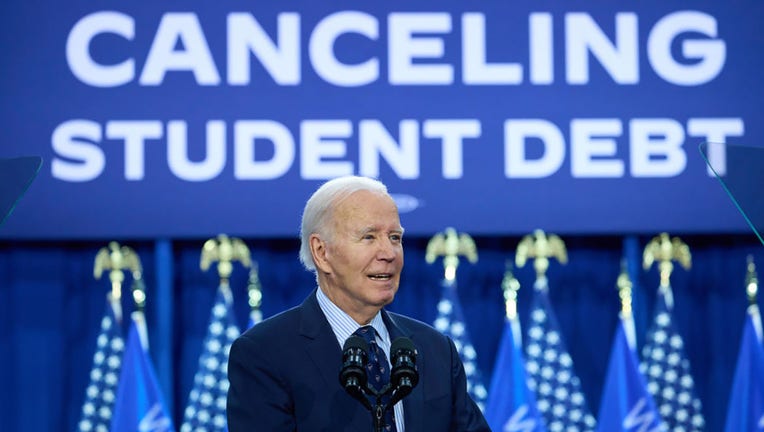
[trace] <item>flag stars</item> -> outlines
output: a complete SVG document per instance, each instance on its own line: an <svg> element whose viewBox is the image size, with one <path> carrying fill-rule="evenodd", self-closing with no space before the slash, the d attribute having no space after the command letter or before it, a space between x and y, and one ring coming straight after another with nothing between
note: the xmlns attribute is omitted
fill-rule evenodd
<svg viewBox="0 0 764 432"><path fill-rule="evenodd" d="M96 345L98 349L104 349L109 342L109 338L106 334L102 334L98 336Z"/></svg>
<svg viewBox="0 0 764 432"><path fill-rule="evenodd" d="M554 349L550 348L544 351L544 359L548 362L554 362L557 358L557 351Z"/></svg>
<svg viewBox="0 0 764 432"><path fill-rule="evenodd" d="M103 419L110 419L111 417L112 411L110 407L102 406L98 411L98 415Z"/></svg>
<svg viewBox="0 0 764 432"><path fill-rule="evenodd" d="M543 366L541 372L541 377L545 379L545 380L549 380L554 377L555 373L555 372L553 368L548 366Z"/></svg>
<svg viewBox="0 0 764 432"><path fill-rule="evenodd" d="M213 306L212 312L213 316L213 318L218 321L214 324L219 324L219 321L225 318L227 314L228 309L225 303L218 303Z"/></svg>
<svg viewBox="0 0 764 432"><path fill-rule="evenodd" d="M240 333L238 328L234 323L230 299L219 289L215 304L212 308L210 322L207 329L207 335L203 344L204 350L200 356L199 367L194 378L194 387L190 393L188 406L185 411L181 432L202 432L225 431L225 403L229 386L227 378L227 363L231 345Z"/></svg>
<svg viewBox="0 0 764 432"><path fill-rule="evenodd" d="M209 327L208 331L214 336L218 336L223 332L224 328L222 324L218 322L213 322Z"/></svg>
<svg viewBox="0 0 764 432"><path fill-rule="evenodd" d="M215 402L215 405L219 412L224 412L226 407L226 396L222 395L219 395Z"/></svg>
<svg viewBox="0 0 764 432"><path fill-rule="evenodd" d="M482 411L487 392L482 383L479 370L476 363L477 353L470 341L467 327L464 321L458 299L455 285L444 282L441 298L437 305L438 314L433 323L434 327L443 334L450 337L458 353L464 367L468 392L474 401Z"/></svg>
<svg viewBox="0 0 764 432"><path fill-rule="evenodd" d="M545 399L542 399L537 402L537 408L543 413L547 413L550 409L550 405L549 401Z"/></svg>
<svg viewBox="0 0 764 432"><path fill-rule="evenodd" d="M536 358L540 356L541 352L541 347L537 344L529 344L527 348L527 351L529 358Z"/></svg>
<svg viewBox="0 0 764 432"><path fill-rule="evenodd" d="M557 400L565 400L568 396L568 391L563 387L559 387L555 389L554 394Z"/></svg>
<svg viewBox="0 0 764 432"><path fill-rule="evenodd" d="M570 374L570 372L566 370L561 370L557 375L557 379L560 384L566 384L571 379Z"/></svg>
<svg viewBox="0 0 764 432"><path fill-rule="evenodd" d="M453 322L451 326L451 332L454 336L458 338L463 336L465 331L464 325L460 322Z"/></svg>
<svg viewBox="0 0 764 432"><path fill-rule="evenodd" d="M558 344L560 342L560 338L559 334L555 331L548 331L546 335L546 340L548 344L554 345Z"/></svg>
<svg viewBox="0 0 764 432"><path fill-rule="evenodd" d="M664 328L669 326L671 322L671 320L670 315L666 312L662 312L656 315L655 321L659 327L663 327Z"/></svg>
<svg viewBox="0 0 764 432"><path fill-rule="evenodd" d="M453 307L451 302L447 300L444 299L439 302L437 306L438 311L440 314L447 315L451 314Z"/></svg>
<svg viewBox="0 0 764 432"><path fill-rule="evenodd" d="M434 324L435 328L439 330L441 333L446 332L449 326L449 320L446 318L439 318L435 320Z"/></svg>
<svg viewBox="0 0 764 432"><path fill-rule="evenodd" d="M546 314L544 310L542 309L534 309L531 314L532 320L536 323L540 325L544 324L546 320Z"/></svg>
<svg viewBox="0 0 764 432"><path fill-rule="evenodd" d="M671 320L671 315L666 308L665 301L661 296L656 307L657 309L652 326L648 334L646 344L642 352L644 361L640 369L648 378L648 390L654 397L660 413L666 423L668 430L674 432L702 430L702 420L700 400L692 393L693 382L689 372L690 368L689 362L684 356L682 339L673 326ZM701 425L696 424L696 419Z"/></svg>
<svg viewBox="0 0 764 432"><path fill-rule="evenodd" d="M665 358L665 352L661 349L657 349L655 350L649 354L654 361L659 362L663 361Z"/></svg>
<svg viewBox="0 0 764 432"><path fill-rule="evenodd" d="M663 389L661 393L664 398L668 400L672 400L676 397L676 393L672 387L667 387Z"/></svg>
<svg viewBox="0 0 764 432"><path fill-rule="evenodd" d="M675 367L680 363L680 357L678 353L676 352L672 352L667 358L667 362L670 366Z"/></svg>
<svg viewBox="0 0 764 432"><path fill-rule="evenodd" d="M685 422L687 421L689 416L687 410L683 409L680 409L676 411L675 415L677 419L681 422Z"/></svg>
<svg viewBox="0 0 764 432"><path fill-rule="evenodd" d="M474 386L474 393L480 397L481 398L486 398L487 396L487 391L484 385L480 384Z"/></svg>
<svg viewBox="0 0 764 432"><path fill-rule="evenodd" d="M221 348L221 342L216 339L212 339L208 342L207 346L207 350L212 353L215 354L219 352Z"/></svg>
<svg viewBox="0 0 764 432"><path fill-rule="evenodd" d="M477 356L476 351L472 345L471 344L467 344L464 348L464 355L467 359L472 360L476 359Z"/></svg>
<svg viewBox="0 0 764 432"><path fill-rule="evenodd" d="M116 397L114 393L111 389L108 389L103 392L103 396L102 397L104 401L110 404L114 402L116 399Z"/></svg>
<svg viewBox="0 0 764 432"><path fill-rule="evenodd" d="M560 359L559 359L561 366L562 366L566 368L572 368L573 364L572 359L568 353L566 352L565 352L560 355Z"/></svg>
<svg viewBox="0 0 764 432"><path fill-rule="evenodd" d="M675 370L671 369L667 370L664 374L664 378L667 383L672 384L676 382L678 377L677 373Z"/></svg>
<svg viewBox="0 0 764 432"><path fill-rule="evenodd" d="M670 346L675 350L679 350L683 349L683 342L680 336L675 334L676 335L672 335L669 341Z"/></svg>

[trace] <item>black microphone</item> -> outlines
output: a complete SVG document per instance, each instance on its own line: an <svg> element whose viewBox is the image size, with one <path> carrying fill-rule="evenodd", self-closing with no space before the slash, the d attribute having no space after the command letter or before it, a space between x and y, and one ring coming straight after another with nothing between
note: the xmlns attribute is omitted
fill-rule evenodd
<svg viewBox="0 0 764 432"><path fill-rule="evenodd" d="M418 383L419 375L416 366L416 360L417 352L413 343L409 338L403 337L398 337L392 343L390 351L392 368L390 381L393 389L389 406L392 406L409 394Z"/></svg>
<svg viewBox="0 0 764 432"><path fill-rule="evenodd" d="M342 367L340 371L339 378L340 383L345 390L353 397L362 403L367 409L371 410L371 405L364 393L367 387L367 377L365 367L368 360L368 344L365 339L357 335L351 335L345 342L342 355Z"/></svg>

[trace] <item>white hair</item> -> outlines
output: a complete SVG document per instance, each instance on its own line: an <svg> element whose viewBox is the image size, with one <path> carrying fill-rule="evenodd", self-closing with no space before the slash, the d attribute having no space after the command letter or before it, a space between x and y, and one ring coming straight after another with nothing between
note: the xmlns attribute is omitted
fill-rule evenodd
<svg viewBox="0 0 764 432"><path fill-rule="evenodd" d="M305 269L316 272L316 268L310 248L310 235L318 234L328 239L334 235L328 223L331 219L334 208L339 202L357 191L364 190L382 193L389 196L386 186L379 181L371 178L358 176L344 176L327 181L316 190L308 200L303 211L300 233L301 246L299 253L299 258Z"/></svg>

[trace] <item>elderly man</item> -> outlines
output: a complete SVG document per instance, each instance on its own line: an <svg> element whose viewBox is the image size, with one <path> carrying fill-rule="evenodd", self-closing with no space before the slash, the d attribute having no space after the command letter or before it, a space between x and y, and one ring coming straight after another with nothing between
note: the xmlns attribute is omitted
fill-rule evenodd
<svg viewBox="0 0 764 432"><path fill-rule="evenodd" d="M382 430L400 432L490 431L479 409L467 394L464 370L453 342L426 324L385 310L396 294L403 265L402 229L397 209L384 184L366 177L346 176L326 182L307 200L302 219L300 259L307 269L315 272L318 286L302 304L261 322L240 336L231 348L228 370L230 384L227 409L229 432L261 431L268 432L296 431L305 432L374 431L375 424L368 408L344 389L339 378L345 342L354 334L367 337L369 364L379 359L379 369L370 373L369 381L389 381L391 341L399 337L409 338L416 350L416 365L419 381L410 394L395 404L377 424Z"/></svg>

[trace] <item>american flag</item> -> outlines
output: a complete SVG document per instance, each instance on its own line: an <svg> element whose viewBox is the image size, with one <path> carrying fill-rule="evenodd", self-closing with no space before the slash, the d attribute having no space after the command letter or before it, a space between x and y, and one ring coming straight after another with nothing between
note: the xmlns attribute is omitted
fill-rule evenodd
<svg viewBox="0 0 764 432"><path fill-rule="evenodd" d="M537 405L550 432L567 431L593 431L597 424L589 410L579 379L575 373L572 360L567 350L555 316L551 308L548 297L548 284L545 277L541 277L534 283L534 295L531 313L531 323L527 333L528 341L526 348L526 369L528 373L530 389L536 393Z"/></svg>
<svg viewBox="0 0 764 432"><path fill-rule="evenodd" d="M673 325L671 313L673 302L672 294L670 288L660 288L653 322L647 334L645 346L642 351L642 362L639 368L648 381L648 389L653 396L659 411L670 431L680 432L699 431L704 430L705 422L701 412L702 406L694 391L694 382L690 372L690 364L685 355L683 340Z"/></svg>
<svg viewBox="0 0 764 432"><path fill-rule="evenodd" d="M236 324L232 308L233 302L231 291L227 284L221 284L218 289L202 351L199 362L199 367L194 378L194 382L185 411L181 432L200 432L227 431L226 408L226 402L229 383L227 376L227 365L231 345L241 332Z"/></svg>
<svg viewBox="0 0 764 432"><path fill-rule="evenodd" d="M455 281L443 280L441 299L437 306L438 314L433 326L439 331L453 340L458 351L465 370L468 392L480 409L484 410L487 394L480 372L477 366L477 354L471 342L466 326L463 313L458 298Z"/></svg>
<svg viewBox="0 0 764 432"><path fill-rule="evenodd" d="M123 355L125 344L120 324L121 316L121 308L119 302L112 299L112 295L108 293L105 312L101 322L101 328L97 340L97 344L90 375L90 382L86 389L86 394L83 406L81 419L78 424L78 430L82 432L108 432L110 427Z"/></svg>

